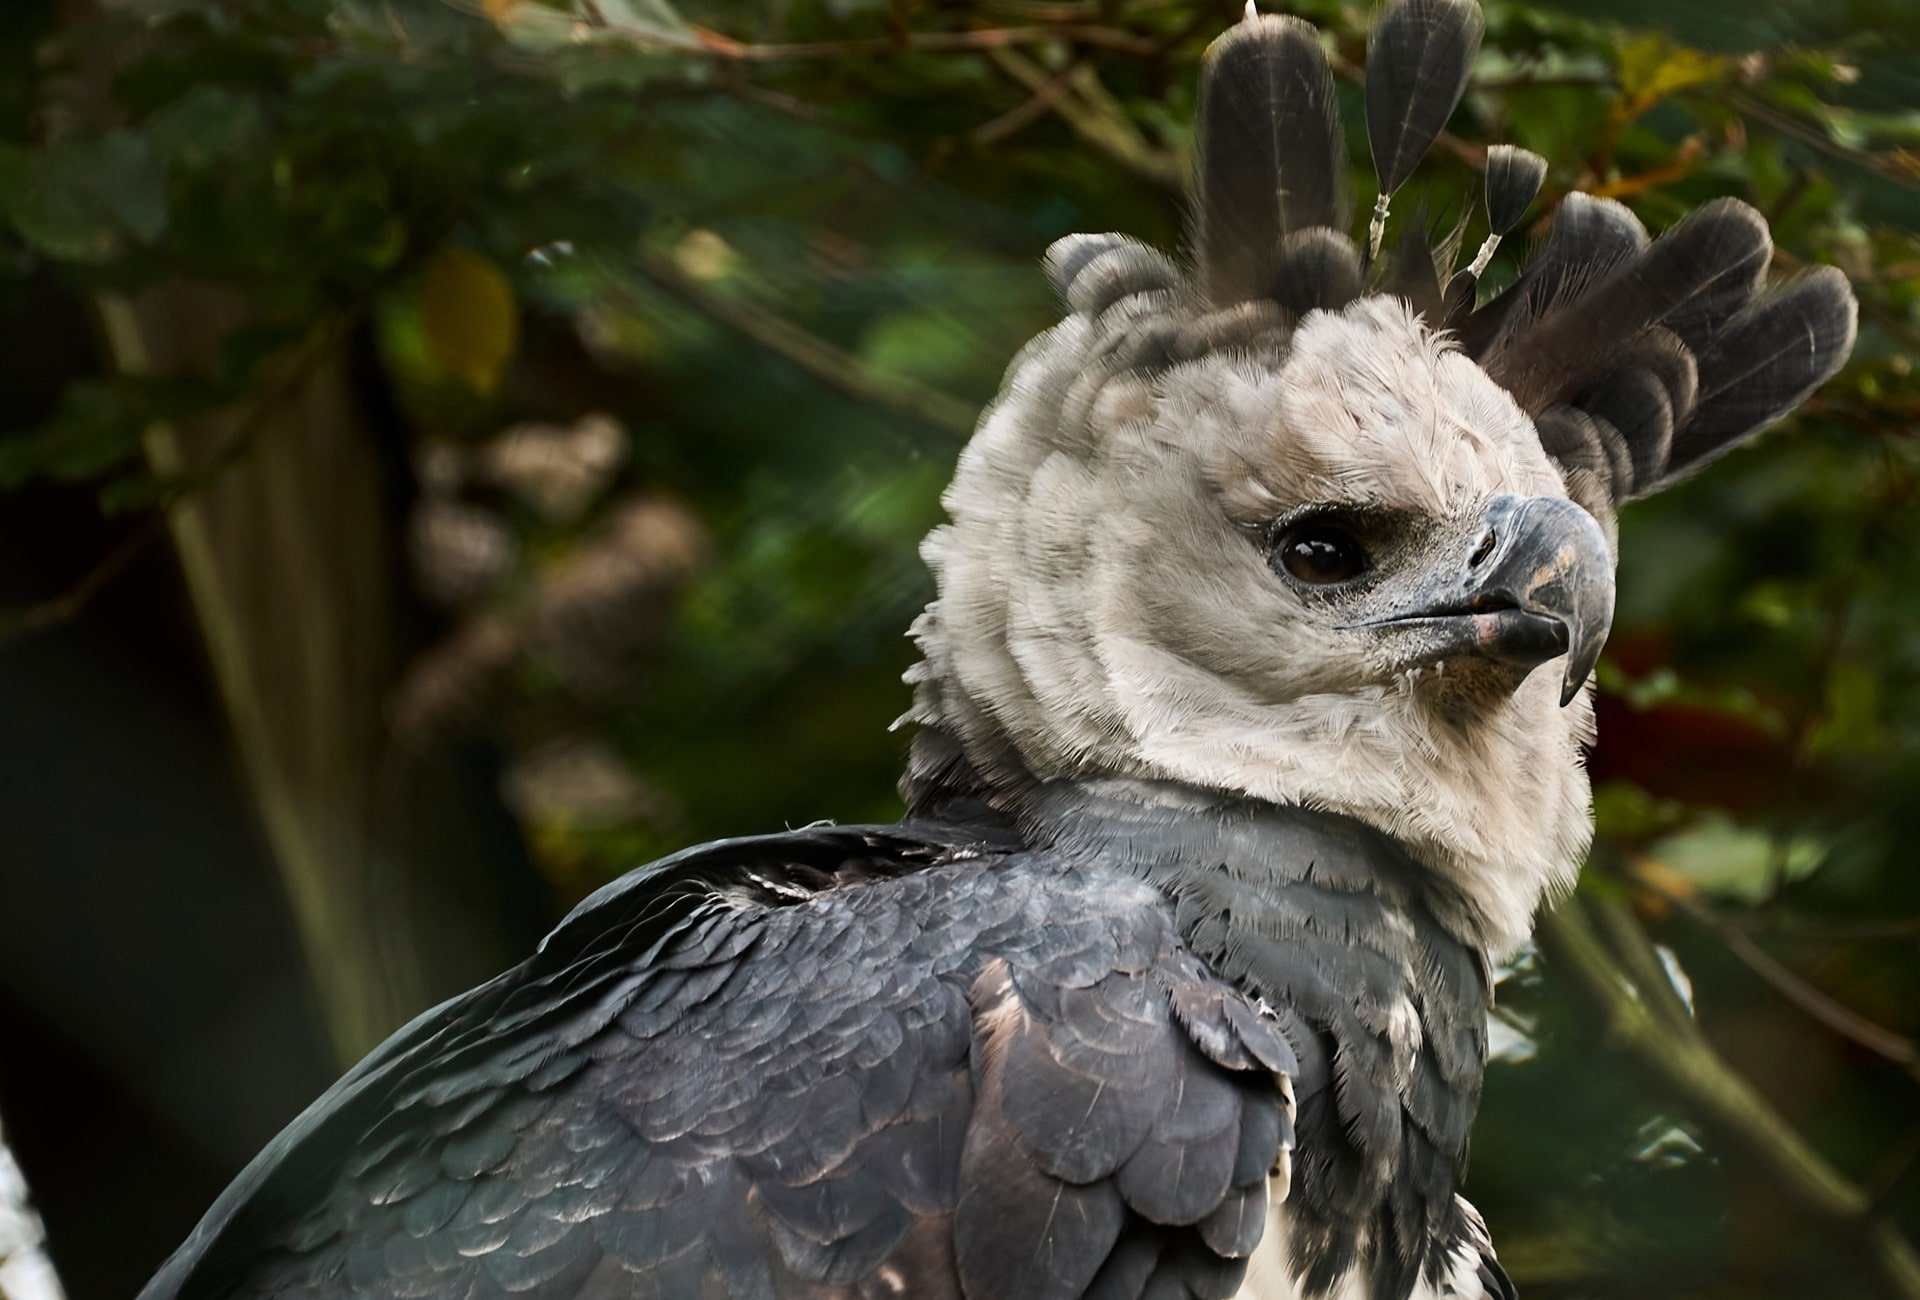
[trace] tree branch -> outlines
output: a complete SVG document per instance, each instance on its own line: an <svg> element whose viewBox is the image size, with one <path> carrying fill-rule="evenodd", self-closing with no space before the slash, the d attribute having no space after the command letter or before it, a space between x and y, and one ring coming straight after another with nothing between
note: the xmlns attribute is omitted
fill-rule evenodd
<svg viewBox="0 0 1920 1300"><path fill-rule="evenodd" d="M906 32L889 36L795 43L758 43L738 40L704 27L689 26L687 37L612 22L595 12L580 23L584 29L614 35L637 48L745 63L828 62L878 55L909 53L974 53L1023 45L1064 42L1099 47L1137 56L1150 56L1159 52L1153 39L1117 28L1085 23L1049 23L1026 26L981 28L946 32Z"/></svg>
<svg viewBox="0 0 1920 1300"><path fill-rule="evenodd" d="M1908 1074L1920 1081L1920 1043L1873 1023L1819 990L1767 953L1746 934L1708 906L1661 881L1658 870L1647 870L1644 863L1635 863L1631 878L1716 936L1738 960L1773 989L1826 1028L1903 1068Z"/></svg>
<svg viewBox="0 0 1920 1300"><path fill-rule="evenodd" d="M1750 1084L1724 1063L1702 1036L1666 1028L1596 932L1577 894L1543 918L1538 934L1552 968L1569 976L1602 1011L1611 1041L1707 1127L1773 1173L1783 1189L1808 1210L1860 1235L1870 1250L1891 1293L1907 1300L1920 1300L1920 1258L1894 1225L1876 1213L1873 1197L1836 1170L1793 1129Z"/></svg>
<svg viewBox="0 0 1920 1300"><path fill-rule="evenodd" d="M162 520L158 515L147 520L69 587L53 597L11 609L0 609L0 644L28 634L67 624L78 618L98 593L108 585L149 545L163 535Z"/></svg>
<svg viewBox="0 0 1920 1300"><path fill-rule="evenodd" d="M970 134L971 141L977 146L988 146L1017 133L1055 110L1056 92L1060 91L1066 78L1080 66L1077 62L1049 78L1045 87L1033 93L1018 105L975 128Z"/></svg>
<svg viewBox="0 0 1920 1300"><path fill-rule="evenodd" d="M961 439L971 435L978 416L973 405L952 395L900 377L876 373L851 354L783 318L743 306L709 290L664 261L650 257L643 260L640 273L653 285L686 305L736 331L848 395L907 416Z"/></svg>

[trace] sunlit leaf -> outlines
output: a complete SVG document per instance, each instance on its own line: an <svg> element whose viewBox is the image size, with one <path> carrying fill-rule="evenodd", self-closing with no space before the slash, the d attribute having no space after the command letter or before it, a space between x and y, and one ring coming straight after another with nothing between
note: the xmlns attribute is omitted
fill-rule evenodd
<svg viewBox="0 0 1920 1300"><path fill-rule="evenodd" d="M1879 719L1881 693L1879 676L1867 664L1843 662L1835 667L1828 684L1825 717L1812 739L1813 747L1822 752L1866 752L1877 748L1883 740Z"/></svg>
<svg viewBox="0 0 1920 1300"><path fill-rule="evenodd" d="M1722 80L1728 74L1728 59L1673 43L1663 32L1630 38L1621 45L1618 69L1622 116L1629 119L1638 116L1663 99L1676 93Z"/></svg>
<svg viewBox="0 0 1920 1300"><path fill-rule="evenodd" d="M1654 842L1647 856L1683 878L1701 892L1754 903L1770 895L1776 883L1801 878L1819 864L1827 847L1812 836L1797 836L1783 840L1760 829L1744 826L1724 816L1709 814L1685 829Z"/></svg>

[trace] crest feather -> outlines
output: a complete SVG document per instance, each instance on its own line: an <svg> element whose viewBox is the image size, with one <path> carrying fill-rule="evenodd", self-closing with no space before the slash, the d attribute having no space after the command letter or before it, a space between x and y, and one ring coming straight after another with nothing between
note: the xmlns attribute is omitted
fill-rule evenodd
<svg viewBox="0 0 1920 1300"><path fill-rule="evenodd" d="M1332 75L1314 27L1296 18L1254 15L1212 43L1203 60L1196 127L1198 163L1195 241L1204 292L1216 307L1271 294L1281 242L1290 233L1320 227L1344 231L1350 218L1346 189L1347 160Z"/></svg>
<svg viewBox="0 0 1920 1300"><path fill-rule="evenodd" d="M1369 257L1378 253L1389 202L1425 156L1463 96L1482 37L1484 23L1476 0L1391 0L1379 15L1369 37L1364 94L1367 132L1381 191L1369 233Z"/></svg>

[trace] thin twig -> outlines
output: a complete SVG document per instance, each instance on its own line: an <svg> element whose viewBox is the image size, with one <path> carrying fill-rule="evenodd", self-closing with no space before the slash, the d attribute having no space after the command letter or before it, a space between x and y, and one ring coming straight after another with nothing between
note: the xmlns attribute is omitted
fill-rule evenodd
<svg viewBox="0 0 1920 1300"><path fill-rule="evenodd" d="M1011 49L991 49L986 54L1005 74L1045 101L1082 140L1132 172L1163 188L1181 190L1185 184L1187 167L1175 152L1154 147L1141 135L1087 65L1074 69L1070 77L1056 81L1045 69Z"/></svg>
<svg viewBox="0 0 1920 1300"><path fill-rule="evenodd" d="M1628 198L1684 178L1691 173L1706 152L1705 138L1696 134L1683 139L1672 163L1643 172L1594 185L1585 191L1590 197L1620 199Z"/></svg>
<svg viewBox="0 0 1920 1300"><path fill-rule="evenodd" d="M1089 0L985 0L982 7L985 11L1034 21L1061 24L1082 23L1099 15L1102 6ZM1132 0L1118 7L1118 16L1127 19L1179 8L1178 0Z"/></svg>
<svg viewBox="0 0 1920 1300"><path fill-rule="evenodd" d="M1748 935L1690 895L1669 885L1647 862L1636 862L1632 868L1632 879L1714 934L1732 954L1772 988L1829 1030L1900 1066L1916 1079L1920 1079L1920 1044L1864 1018L1810 984L1758 946Z"/></svg>
<svg viewBox="0 0 1920 1300"><path fill-rule="evenodd" d="M320 326L311 334L279 378L251 404L245 416L212 458L189 474L157 484L153 515L64 592L45 600L12 610L0 610L0 644L24 635L64 625L79 617L100 591L116 579L145 548L162 535L166 511L215 485L226 471L250 453L267 425L269 417L310 378L315 368L351 325L351 315Z"/></svg>
<svg viewBox="0 0 1920 1300"><path fill-rule="evenodd" d="M1504 76L1476 78L1470 83L1469 92L1502 92L1519 89L1554 88L1615 88L1619 82L1612 71L1595 71L1546 74L1519 72Z"/></svg>
<svg viewBox="0 0 1920 1300"><path fill-rule="evenodd" d="M876 373L849 353L785 319L732 302L681 273L678 269L656 258L646 258L640 272L653 285L697 311L742 334L846 394L912 418L961 439L971 435L978 414L973 405L957 397L904 378Z"/></svg>
<svg viewBox="0 0 1920 1300"><path fill-rule="evenodd" d="M1885 179L1909 189L1920 189L1920 179L1903 160L1899 151L1882 154L1844 144L1825 132L1769 105L1750 94L1735 91L1727 97L1727 103L1743 116L1754 118L1782 133L1788 135L1833 158L1871 171Z"/></svg>
<svg viewBox="0 0 1920 1300"><path fill-rule="evenodd" d="M975 145L988 146L1007 138L1031 125L1054 110L1056 91L1067 76L1080 65L1076 62L1051 78L1046 89L1035 92L1015 107L982 124L969 134Z"/></svg>
<svg viewBox="0 0 1920 1300"><path fill-rule="evenodd" d="M986 0L981 7L987 12L1037 22L1063 24L1081 23L1098 16L1098 6L1086 0L1073 0L1063 3L1048 3L1044 0Z"/></svg>
<svg viewBox="0 0 1920 1300"><path fill-rule="evenodd" d="M1721 917L1728 923L1751 932L1776 936L1787 939L1839 943L1862 941L1903 941L1920 940L1920 916L1851 920L1815 917L1775 910L1754 918Z"/></svg>
<svg viewBox="0 0 1920 1300"><path fill-rule="evenodd" d="M1872 1201L1877 1212L1886 1208L1913 1174L1920 1169L1920 1125L1914 1125L1881 1163L1873 1181Z"/></svg>
<svg viewBox="0 0 1920 1300"><path fill-rule="evenodd" d="M1839 664L1859 579L1851 577L1827 599L1826 621L1820 646L1808 682L1789 727L1787 781L1791 788L1801 788L1813 758L1812 743ZM1764 904L1770 907L1779 901L1791 883L1790 842L1779 827L1773 829L1768 866L1768 889Z"/></svg>
<svg viewBox="0 0 1920 1300"><path fill-rule="evenodd" d="M954 32L910 32L894 36L834 41L776 44L745 43L701 27L692 28L696 38L709 54L732 60L758 62L836 61L852 57L907 52L941 53L978 52L1035 44L1064 43L1094 46L1136 56L1150 56L1159 52L1152 39L1116 28L1085 24L1048 24L1018 27L983 28Z"/></svg>
<svg viewBox="0 0 1920 1300"><path fill-rule="evenodd" d="M0 610L0 644L28 634L67 624L79 617L94 598L150 544L162 535L161 518L155 515L124 539L77 581L56 596L12 610Z"/></svg>
<svg viewBox="0 0 1920 1300"><path fill-rule="evenodd" d="M744 63L831 62L853 58L904 53L972 53L1040 43L1068 43L1094 46L1137 56L1151 56L1159 51L1150 38L1116 28L1084 23L1055 23L942 32L904 32L889 36L795 43L761 43L739 40L706 28L690 25L687 37L625 25L590 15L580 23L583 29L613 35L635 47L660 52L687 54Z"/></svg>

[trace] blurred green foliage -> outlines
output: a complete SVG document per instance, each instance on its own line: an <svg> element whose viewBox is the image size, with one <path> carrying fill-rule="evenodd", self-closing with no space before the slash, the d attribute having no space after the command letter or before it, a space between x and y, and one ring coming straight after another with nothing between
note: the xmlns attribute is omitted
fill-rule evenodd
<svg viewBox="0 0 1920 1300"><path fill-rule="evenodd" d="M514 799L538 861L566 897L683 842L814 820L894 817L908 624L931 590L916 555L964 429L1013 351L1056 313L1034 263L1053 237L1109 227L1177 247L1194 63L1239 0L649 0L125 0L82 15L25 5L0 21L0 283L52 275L74 299L98 305L176 278L236 288L252 311L202 372L158 378L101 367L70 384L53 417L0 435L0 490L47 477L96 484L105 510L150 513L199 489L155 474L141 454L148 427L263 400L290 348L347 334L367 341L399 414L393 457L416 468L405 511L443 490L504 533L515 559L440 615L453 660L463 627L521 617L633 499L686 505L696 555L638 634L611 637L596 672L566 660L583 648L530 634L469 712L431 723L485 731L508 755L586 754L604 800L528 775ZM1602 837L1577 910L1618 921L1611 949L1624 971L1652 952L1725 1063L1868 1202L1857 1216L1823 1214L1749 1139L1632 1059L1564 963L1522 953L1501 987L1504 1057L1492 1067L1470 1188L1528 1296L1836 1296L1900 1290L1876 1233L1920 1230L1920 564L1920 377L1920 13L1903 0L1489 2L1487 44L1464 110L1400 211L1462 212L1484 141L1513 140L1552 159L1546 202L1576 187L1622 198L1657 229L1713 195L1738 194L1771 219L1784 267L1827 261L1847 270L1864 305L1857 359L1782 432L1624 518L1619 626L1602 673L1602 740L1593 760ZM626 461L577 511L542 511L504 480L434 489L422 465L431 448L482 461L510 425L572 422L599 410L626 430ZM1349 71L1365 51L1362 6L1304 0ZM1365 147L1347 83L1355 159Z"/></svg>

